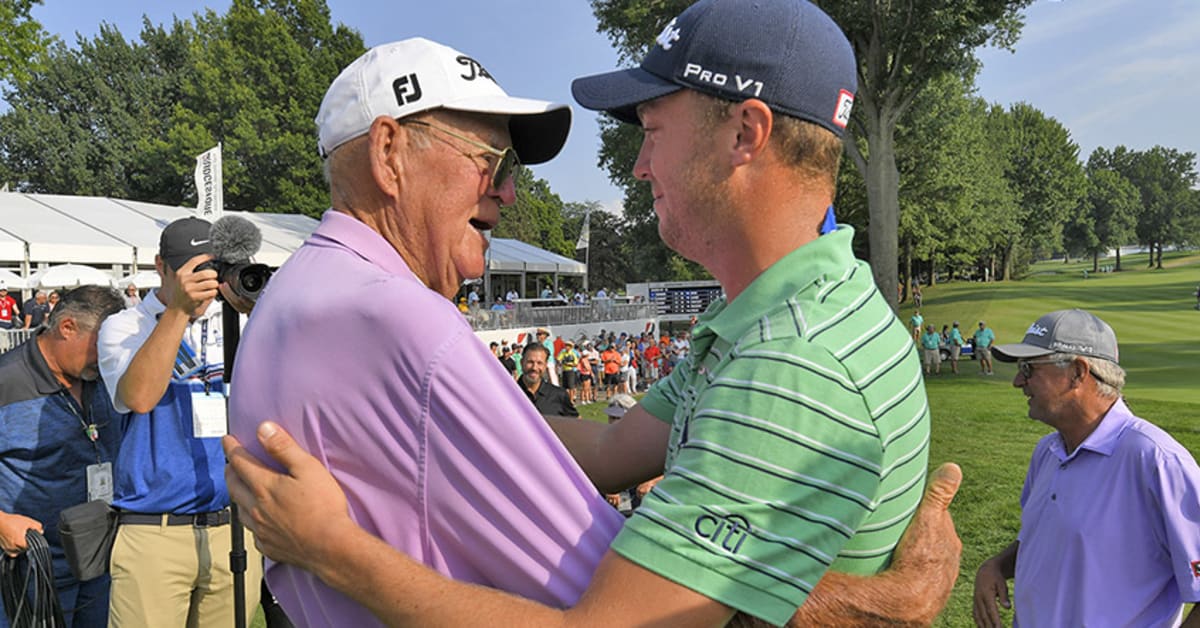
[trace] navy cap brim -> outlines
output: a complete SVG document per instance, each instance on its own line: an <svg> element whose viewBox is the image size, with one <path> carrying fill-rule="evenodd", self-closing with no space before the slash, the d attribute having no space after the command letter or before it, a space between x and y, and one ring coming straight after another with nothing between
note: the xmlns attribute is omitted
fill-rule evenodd
<svg viewBox="0 0 1200 628"><path fill-rule="evenodd" d="M554 158L566 143L571 124L571 109L564 107L534 114L513 114L509 120L509 129L513 145L522 164L531 165L544 163Z"/></svg>
<svg viewBox="0 0 1200 628"><path fill-rule="evenodd" d="M1013 343L1011 344L999 345L993 346L992 350L996 358L1001 361L1007 363L1025 359L1035 358L1055 353L1055 351L1047 348L1024 343Z"/></svg>
<svg viewBox="0 0 1200 628"><path fill-rule="evenodd" d="M636 109L639 104L670 94L684 88L680 85L666 80L638 67L578 78L571 83L572 95L581 106L588 109L607 112L620 121L641 126Z"/></svg>

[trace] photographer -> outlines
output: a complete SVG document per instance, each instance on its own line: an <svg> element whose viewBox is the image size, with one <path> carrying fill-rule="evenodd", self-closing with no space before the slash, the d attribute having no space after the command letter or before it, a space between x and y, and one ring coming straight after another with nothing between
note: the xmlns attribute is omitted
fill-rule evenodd
<svg viewBox="0 0 1200 628"><path fill-rule="evenodd" d="M239 311L248 312L251 304L218 279L218 271L205 266L214 259L213 226L198 218L184 218L171 223L162 232L156 265L163 287L147 295L140 304L110 317L100 331L99 360L115 409L128 414L117 465L114 506L120 510L119 529L112 553L111 626L228 625L233 613L233 578L228 559L231 541L229 499L223 476L224 458L219 442L226 430L224 389L215 331L204 316L219 293ZM257 606L262 562L249 539L246 577L247 609Z"/></svg>

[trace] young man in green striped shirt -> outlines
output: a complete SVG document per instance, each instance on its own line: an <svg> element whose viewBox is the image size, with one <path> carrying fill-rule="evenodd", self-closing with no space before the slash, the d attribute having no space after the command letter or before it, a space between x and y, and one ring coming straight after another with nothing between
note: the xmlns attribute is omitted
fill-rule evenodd
<svg viewBox="0 0 1200 628"><path fill-rule="evenodd" d="M710 270L727 292L695 325L689 355L613 427L587 422L550 422L582 468L603 492L613 492L661 474L665 475L613 541L576 606L557 610L503 593L446 579L345 523L305 524L285 503L297 495L291 483L233 453L231 491L249 512L266 555L308 568L391 624L452 625L485 621L498 625L719 625L739 611L773 624L824 625L932 622L957 574L957 542L945 511L915 519L928 460L929 414L919 363L911 339L875 286L868 266L851 255L852 229L833 225L832 204L843 135L855 89L856 65L849 43L829 17L804 0L701 0L667 25L641 67L575 81L572 92L581 104L644 128L644 140L633 174L650 184L661 237L668 246ZM323 469L277 431L263 442L307 492L337 500ZM893 553L910 521L931 524L935 534L915 535L917 551Z"/></svg>

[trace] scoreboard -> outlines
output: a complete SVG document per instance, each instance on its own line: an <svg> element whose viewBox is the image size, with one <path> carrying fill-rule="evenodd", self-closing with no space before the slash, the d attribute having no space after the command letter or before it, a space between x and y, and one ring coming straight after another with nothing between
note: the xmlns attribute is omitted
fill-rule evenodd
<svg viewBox="0 0 1200 628"><path fill-rule="evenodd" d="M639 284L627 284L627 293L631 296L641 296L645 301L654 305L658 316L664 320L686 320L705 311L711 303L723 296L723 290L717 281L699 281L657 282Z"/></svg>

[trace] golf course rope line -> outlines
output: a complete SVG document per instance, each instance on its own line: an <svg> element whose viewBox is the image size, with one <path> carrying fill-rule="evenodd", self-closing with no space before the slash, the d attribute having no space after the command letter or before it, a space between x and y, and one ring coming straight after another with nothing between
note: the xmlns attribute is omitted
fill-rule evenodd
<svg viewBox="0 0 1200 628"><path fill-rule="evenodd" d="M41 533L31 529L26 532L27 551L16 557L4 556L0 563L0 593L10 625L14 628L65 628L66 624L56 590L52 557L47 541Z"/></svg>

